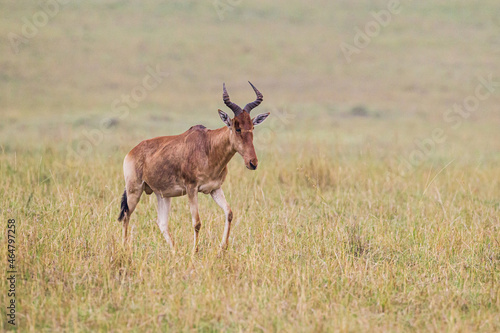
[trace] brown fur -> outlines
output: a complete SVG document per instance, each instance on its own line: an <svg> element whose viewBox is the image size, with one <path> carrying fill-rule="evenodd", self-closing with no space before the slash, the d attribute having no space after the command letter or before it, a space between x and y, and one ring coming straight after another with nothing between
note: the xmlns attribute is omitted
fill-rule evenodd
<svg viewBox="0 0 500 333"><path fill-rule="evenodd" d="M168 230L168 212L170 208L170 198L179 196L188 195L194 230L194 251L197 251L198 233L201 227L201 222L199 217L197 196L199 192L210 194L219 206L224 210L226 217L226 224L221 247L226 248L233 214L225 198L221 187L227 175L227 165L237 151L243 158L248 169L254 170L259 166L253 143L254 120L250 117L249 111L243 111L230 120L227 114L219 110L221 117L227 126L214 130L210 130L200 125L194 126L184 133L174 136L164 136L142 141L128 153L124 160L124 172L126 187L120 217L123 221L123 241L127 240L127 229L130 218L143 192L148 194L155 193L158 200L158 224L168 243L174 248L172 239ZM254 124L259 124L269 115L264 113Z"/></svg>
<svg viewBox="0 0 500 333"><path fill-rule="evenodd" d="M212 183L222 184L227 173L227 164L236 152L229 144L229 131L227 127L213 131L197 127L193 127L181 135L160 137L144 141L137 145L127 156L124 162L133 164L136 174L135 184L144 182L151 190L164 196L173 197L185 195L188 187L194 187L199 189ZM211 193L205 189L204 193Z"/></svg>

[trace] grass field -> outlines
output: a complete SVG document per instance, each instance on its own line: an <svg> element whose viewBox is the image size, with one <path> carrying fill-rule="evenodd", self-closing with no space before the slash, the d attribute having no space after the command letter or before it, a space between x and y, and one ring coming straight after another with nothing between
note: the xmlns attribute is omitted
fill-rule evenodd
<svg viewBox="0 0 500 333"><path fill-rule="evenodd" d="M0 212L2 231L0 235L0 272L8 271L7 220L16 219L16 327L8 325L9 281L0 278L0 329L27 332L275 331L296 332L500 332L500 5L497 1L401 1L400 12L348 61L341 50L342 42L353 45L357 32L374 20L373 13L388 9L388 1L187 1L67 1L28 38L23 35L46 3L1 1L0 27ZM254 113L271 112L271 118L256 129L255 144L261 165L255 173L246 170L240 155L231 160L229 176L223 188L235 214L228 252L220 255L218 248L224 225L224 214L209 197L200 194L200 252L191 258L192 230L187 197L173 199L170 226L178 251L174 258L156 224L156 198L144 195L132 219L132 246L121 245L121 226L117 219L123 186L122 159L141 139L180 133L199 123L211 128L223 127L216 110L222 107L222 82L226 82L232 100L241 105L256 99L247 81L251 80L264 95L264 102ZM158 71L156 88L141 90L144 78ZM14 34L25 39L15 48L9 40ZM459 112L452 112L455 104L464 105Z"/></svg>

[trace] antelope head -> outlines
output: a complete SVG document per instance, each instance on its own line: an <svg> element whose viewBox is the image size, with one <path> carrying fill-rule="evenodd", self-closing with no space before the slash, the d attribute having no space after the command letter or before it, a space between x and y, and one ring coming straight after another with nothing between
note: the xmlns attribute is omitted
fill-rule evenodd
<svg viewBox="0 0 500 333"><path fill-rule="evenodd" d="M253 102L249 103L242 109L236 104L231 102L224 83L223 85L223 97L224 103L234 112L234 117L232 120L226 113L219 109L218 111L222 120L230 130L230 142L233 149L243 157L246 167L251 170L256 170L258 166L258 161L253 143L253 134L254 126L261 124L268 117L270 113L261 114L252 119L250 115L251 110L258 106L263 101L263 95L249 82L257 95L257 99Z"/></svg>

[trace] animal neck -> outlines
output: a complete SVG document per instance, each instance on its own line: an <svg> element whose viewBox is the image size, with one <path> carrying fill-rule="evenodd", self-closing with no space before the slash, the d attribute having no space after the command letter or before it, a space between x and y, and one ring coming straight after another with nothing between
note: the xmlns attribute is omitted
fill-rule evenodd
<svg viewBox="0 0 500 333"><path fill-rule="evenodd" d="M229 127L224 127L209 132L210 134L210 159L211 167L217 170L222 171L227 165L236 152L233 148L231 143L230 138L231 133Z"/></svg>

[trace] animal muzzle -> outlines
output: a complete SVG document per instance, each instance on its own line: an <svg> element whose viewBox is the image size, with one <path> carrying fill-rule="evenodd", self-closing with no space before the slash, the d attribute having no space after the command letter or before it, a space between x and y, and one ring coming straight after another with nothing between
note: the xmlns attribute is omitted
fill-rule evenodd
<svg viewBox="0 0 500 333"><path fill-rule="evenodd" d="M258 166L258 162L257 158L255 158L250 160L246 163L246 167L251 170L256 170Z"/></svg>

